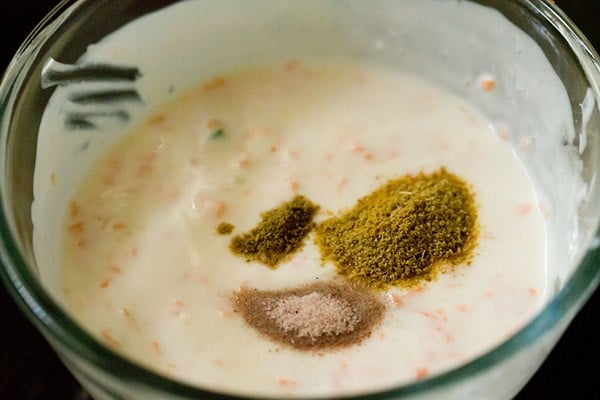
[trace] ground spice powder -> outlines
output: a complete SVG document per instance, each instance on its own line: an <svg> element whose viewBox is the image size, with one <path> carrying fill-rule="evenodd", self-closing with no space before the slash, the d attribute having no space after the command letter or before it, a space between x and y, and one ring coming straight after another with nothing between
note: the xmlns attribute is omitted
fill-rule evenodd
<svg viewBox="0 0 600 400"><path fill-rule="evenodd" d="M257 261L270 267L275 268L292 254L301 248L305 237L314 228L313 217L319 207L303 196L297 195L292 200L261 214L262 219L257 226L248 232L234 237L230 243L230 250L235 254L243 257L248 261Z"/></svg>
<svg viewBox="0 0 600 400"><path fill-rule="evenodd" d="M232 233L235 228L232 224L226 222L222 222L217 226L216 230L217 234L222 235L228 235Z"/></svg>
<svg viewBox="0 0 600 400"><path fill-rule="evenodd" d="M363 288L343 283L327 282L307 285L299 288L275 291L262 291L254 289L243 289L233 296L234 310L242 315L248 324L273 340L293 347L300 350L330 350L359 343L371 334L372 330L380 323L383 317L384 306L374 294Z"/></svg>
<svg viewBox="0 0 600 400"><path fill-rule="evenodd" d="M342 215L325 220L316 227L315 242L320 248L323 259L335 264L338 274L376 289L416 279L431 279L439 266L450 266L469 261L477 239L477 209L469 185L458 177L442 168L434 173L410 175L389 182L365 197L361 198L353 208Z"/></svg>

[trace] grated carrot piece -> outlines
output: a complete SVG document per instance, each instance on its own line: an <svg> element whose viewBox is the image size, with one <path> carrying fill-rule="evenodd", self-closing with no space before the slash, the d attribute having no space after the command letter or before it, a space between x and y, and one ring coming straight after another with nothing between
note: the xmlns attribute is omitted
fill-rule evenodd
<svg viewBox="0 0 600 400"><path fill-rule="evenodd" d="M296 386L296 382L292 380L285 378L281 378L278 380L278 384L281 386L289 387L292 386Z"/></svg>
<svg viewBox="0 0 600 400"><path fill-rule="evenodd" d="M163 124L166 120L166 116L162 114L159 114L149 119L148 122L149 125L158 125Z"/></svg>
<svg viewBox="0 0 600 400"><path fill-rule="evenodd" d="M402 306L403 302L401 297L399 294L395 293L392 293L388 296L396 308Z"/></svg>
<svg viewBox="0 0 600 400"><path fill-rule="evenodd" d="M496 86L496 81L490 78L485 78L480 81L480 85L485 91L490 92L494 90Z"/></svg>
<svg viewBox="0 0 600 400"><path fill-rule="evenodd" d="M300 65L300 60L297 58L291 58L291 59L287 61L284 65L284 70L290 72L296 70L297 70Z"/></svg>
<svg viewBox="0 0 600 400"><path fill-rule="evenodd" d="M152 346L154 350L159 356L162 355L161 349L160 347L160 343L158 341L154 340L153 342L152 340Z"/></svg>
<svg viewBox="0 0 600 400"><path fill-rule="evenodd" d="M518 206L517 207L517 213L521 215L523 215L527 214L531 212L533 207L529 204L522 204Z"/></svg>
<svg viewBox="0 0 600 400"><path fill-rule="evenodd" d="M217 76L203 85L202 88L204 91L208 91L216 89L221 88L227 84L227 80L225 77L221 76Z"/></svg>
<svg viewBox="0 0 600 400"><path fill-rule="evenodd" d="M339 182L337 187L337 191L339 192L343 191L346 187L348 183L348 178L346 177L342 177Z"/></svg>
<svg viewBox="0 0 600 400"><path fill-rule="evenodd" d="M111 335L108 331L104 330L101 333L101 337L112 346L117 347L121 346L120 345L120 342Z"/></svg>
<svg viewBox="0 0 600 400"><path fill-rule="evenodd" d="M80 222L73 223L69 225L68 229L73 232L82 232L84 227L84 223L82 221L78 221Z"/></svg>
<svg viewBox="0 0 600 400"><path fill-rule="evenodd" d="M217 205L216 213L215 211L215 216L218 218L222 217L225 213L227 206L226 208L226 203L222 202L218 202L220 203Z"/></svg>
<svg viewBox="0 0 600 400"><path fill-rule="evenodd" d="M117 273L115 274L120 274L121 272L121 268L120 268L115 265L111 265L111 266L107 268L112 272Z"/></svg>
<svg viewBox="0 0 600 400"><path fill-rule="evenodd" d="M77 217L80 211L80 207L78 203L74 201L71 201L69 205L70 213L71 217Z"/></svg>
<svg viewBox="0 0 600 400"><path fill-rule="evenodd" d="M416 374L417 379L423 379L428 376L429 373L427 368L422 367L417 369Z"/></svg>
<svg viewBox="0 0 600 400"><path fill-rule="evenodd" d="M298 190L299 186L299 184L297 180L293 178L292 178L288 180L288 183L292 191L296 192Z"/></svg>
<svg viewBox="0 0 600 400"><path fill-rule="evenodd" d="M212 119L207 122L207 129L212 130L210 131L217 129L221 127L221 123L216 119Z"/></svg>

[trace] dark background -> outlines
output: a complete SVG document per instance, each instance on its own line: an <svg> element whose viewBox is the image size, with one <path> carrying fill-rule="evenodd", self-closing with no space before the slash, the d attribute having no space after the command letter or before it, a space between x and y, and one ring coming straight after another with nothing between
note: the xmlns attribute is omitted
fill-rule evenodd
<svg viewBox="0 0 600 400"><path fill-rule="evenodd" d="M59 400L88 399L70 374L63 366L43 339L19 311L4 289L0 286L0 400ZM573 322L557 346L533 379L518 396L516 400L535 399L600 399L600 320L597 313L600 309L600 289L594 295ZM0 53L0 71L4 70L20 44L35 26L58 1L54 0L26 0L16 1L0 0L0 35L2 46ZM580 28L596 48L600 50L600 0L555 0Z"/></svg>

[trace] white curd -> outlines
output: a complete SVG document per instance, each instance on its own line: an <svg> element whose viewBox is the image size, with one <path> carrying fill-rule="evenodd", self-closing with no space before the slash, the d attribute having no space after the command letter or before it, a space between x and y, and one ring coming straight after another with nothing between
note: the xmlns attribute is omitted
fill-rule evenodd
<svg viewBox="0 0 600 400"><path fill-rule="evenodd" d="M407 74L361 63L292 59L218 75L185 92L141 123L97 160L71 200L64 227L62 291L68 311L100 340L130 358L174 378L214 390L244 394L294 396L351 394L389 388L445 371L478 356L514 333L543 306L547 293L545 224L531 179L500 132L461 99ZM236 234L253 228L261 214L300 193L321 207L315 221L347 209L388 180L407 174L435 171L443 166L472 185L479 211L480 237L471 263L416 288L387 290L379 294L387 306L383 323L360 345L323 353L304 352L273 342L252 329L233 311L228 297L243 286L261 289L279 289L335 277L335 269L329 264L322 265L311 234L300 252L276 270L238 258L228 248L231 236L216 235L216 226L223 221L234 225ZM495 90L488 77L480 90Z"/></svg>

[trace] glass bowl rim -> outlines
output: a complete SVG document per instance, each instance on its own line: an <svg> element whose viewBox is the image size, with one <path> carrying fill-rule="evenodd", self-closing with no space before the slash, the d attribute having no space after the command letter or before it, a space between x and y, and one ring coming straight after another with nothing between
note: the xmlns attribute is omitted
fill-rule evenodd
<svg viewBox="0 0 600 400"><path fill-rule="evenodd" d="M47 338L56 340L64 347L108 375L115 376L122 381L130 381L139 386L153 388L182 398L247 399L253 398L214 392L168 378L127 359L95 339L75 322L46 291L28 266L13 236L3 195L0 201L0 274L5 286L22 311ZM396 398L400 396L420 394L450 386L482 372L518 353L556 326L571 311L573 316L597 287L600 282L600 231L596 220L596 233L590 241L585 255L560 291L536 316L509 338L485 353L447 372L380 392L338 397L342 399L367 400ZM565 39L584 72L598 102L600 98L600 58L587 39L568 17L552 2L544 0L512 0L538 13L542 22L550 25ZM5 142L8 129L4 119L7 108L14 100L13 82L7 78L19 75L26 53L55 21L64 22L59 19L73 6L83 6L89 3L85 0L62 0L39 23L21 45L4 73L0 88L0 138L1 142L0 165L6 165Z"/></svg>

